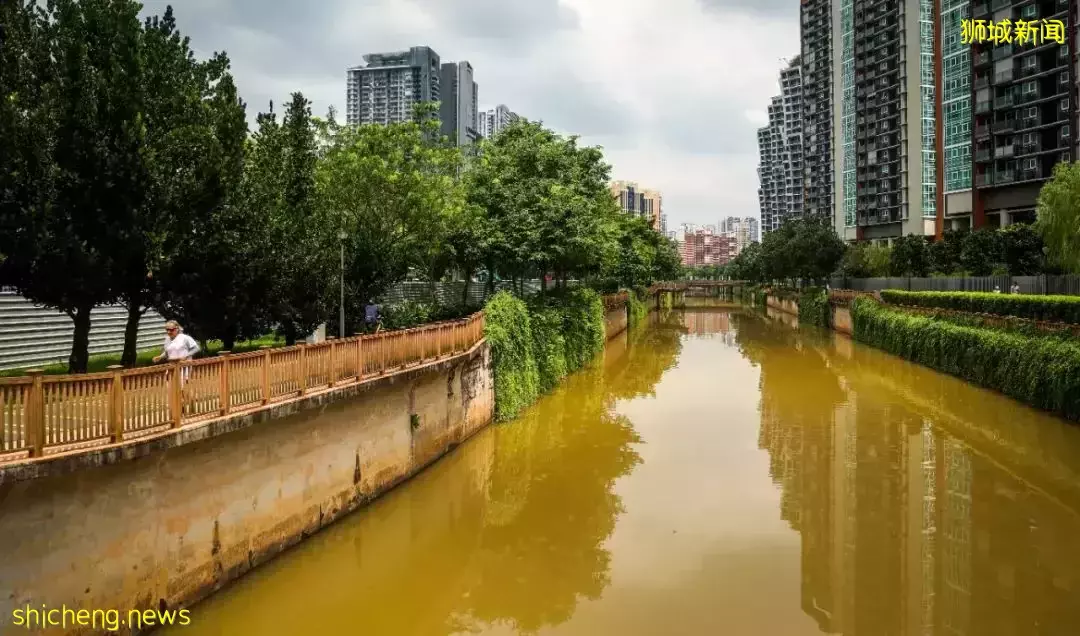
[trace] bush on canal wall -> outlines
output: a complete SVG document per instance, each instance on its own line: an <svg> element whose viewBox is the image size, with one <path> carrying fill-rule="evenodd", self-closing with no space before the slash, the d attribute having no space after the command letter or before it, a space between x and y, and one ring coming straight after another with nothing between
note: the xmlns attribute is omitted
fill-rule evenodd
<svg viewBox="0 0 1080 636"><path fill-rule="evenodd" d="M1000 392L1036 407L1055 412L1071 420L1080 419L1080 345L1054 338L1037 337L957 324L894 309L868 298L856 298L851 305L855 339L918 363Z"/></svg>
<svg viewBox="0 0 1080 636"><path fill-rule="evenodd" d="M642 298L644 294L637 291L631 291L628 295L628 303L627 307L628 315L628 324L631 326L644 322L648 313L647 305Z"/></svg>
<svg viewBox="0 0 1080 636"><path fill-rule="evenodd" d="M897 290L884 290L879 293L884 301L891 304L938 308L979 313L986 313L1045 321L1080 324L1080 298L1072 296L1031 295L972 292L913 292Z"/></svg>
<svg viewBox="0 0 1080 636"><path fill-rule="evenodd" d="M811 325L828 328L829 324L829 312L828 297L826 291L821 288L810 288L802 292L798 297L799 321L800 326Z"/></svg>
<svg viewBox="0 0 1080 636"><path fill-rule="evenodd" d="M495 294L485 307L485 335L491 348L495 394L495 419L501 421L514 417L544 393L554 388L564 376L581 368L603 349L605 341L604 310L600 295L589 289L577 289L567 292L555 292L539 295L528 304L506 292Z"/></svg>

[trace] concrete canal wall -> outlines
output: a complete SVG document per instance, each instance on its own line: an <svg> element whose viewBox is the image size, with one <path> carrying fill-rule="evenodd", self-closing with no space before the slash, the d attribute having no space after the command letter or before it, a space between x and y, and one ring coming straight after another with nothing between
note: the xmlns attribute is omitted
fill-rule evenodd
<svg viewBox="0 0 1080 636"><path fill-rule="evenodd" d="M829 303L829 325L834 330L849 336L853 335L853 323L849 306L835 305ZM766 307L797 317L799 313L799 305L797 300L792 298L782 298L770 295L766 299Z"/></svg>
<svg viewBox="0 0 1080 636"><path fill-rule="evenodd" d="M137 459L0 485L0 534L4 542L0 563L0 633L9 633L13 608L24 607L118 609L123 617L128 610L189 605L416 473L491 421L494 402L491 357L485 342L464 355L341 390L340 394L316 396L287 416L191 443L169 447Z"/></svg>
<svg viewBox="0 0 1080 636"><path fill-rule="evenodd" d="M124 456L105 461L94 452L57 459L46 471L31 465L17 469L37 471L0 480L0 534L3 538L0 578L0 634L25 631L12 625L12 610L27 607L118 610L123 617L130 610L187 607L414 475L493 420L494 386L491 353L485 341L463 354L357 384L328 390L257 413L243 413L125 449ZM626 305L605 311L606 338L616 344L628 328Z"/></svg>

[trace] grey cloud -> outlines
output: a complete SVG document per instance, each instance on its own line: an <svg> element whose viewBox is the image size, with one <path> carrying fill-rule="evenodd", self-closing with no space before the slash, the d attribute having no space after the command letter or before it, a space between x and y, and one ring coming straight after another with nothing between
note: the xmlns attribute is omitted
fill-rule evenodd
<svg viewBox="0 0 1080 636"><path fill-rule="evenodd" d="M756 126L746 119L743 106L734 99L712 100L687 96L681 99L672 99L657 120L652 122L653 133L668 147L674 150L695 155L735 155L756 152L757 147Z"/></svg>
<svg viewBox="0 0 1080 636"><path fill-rule="evenodd" d="M555 0L416 0L430 15L457 35L483 40L500 41L513 47L532 42L541 37L558 31L576 29L579 25L577 13L561 5Z"/></svg>
<svg viewBox="0 0 1080 636"><path fill-rule="evenodd" d="M799 15L799 4L793 0L697 0L700 5L709 12L720 13L730 11L778 17L782 16L789 17Z"/></svg>

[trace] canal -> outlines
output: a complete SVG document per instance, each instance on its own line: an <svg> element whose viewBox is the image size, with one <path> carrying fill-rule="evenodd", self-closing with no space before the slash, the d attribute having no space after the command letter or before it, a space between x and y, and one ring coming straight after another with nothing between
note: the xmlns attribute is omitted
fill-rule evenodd
<svg viewBox="0 0 1080 636"><path fill-rule="evenodd" d="M414 479L196 606L182 634L699 634L791 636L825 633L851 636L1080 634L1080 429L990 392L853 343L839 334L794 329L789 318L715 309L653 314L648 325L616 338L592 368L575 375L518 420L489 427Z"/></svg>

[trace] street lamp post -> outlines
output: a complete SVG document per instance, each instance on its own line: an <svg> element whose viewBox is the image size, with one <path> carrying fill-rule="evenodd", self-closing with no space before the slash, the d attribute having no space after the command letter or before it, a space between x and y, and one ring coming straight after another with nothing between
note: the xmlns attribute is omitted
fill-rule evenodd
<svg viewBox="0 0 1080 636"><path fill-rule="evenodd" d="M347 235L345 231L341 229L338 236L340 243L340 291L339 324L339 339L345 339L345 309L344 305L345 299L345 289L344 280L345 272L344 249L344 245Z"/></svg>

